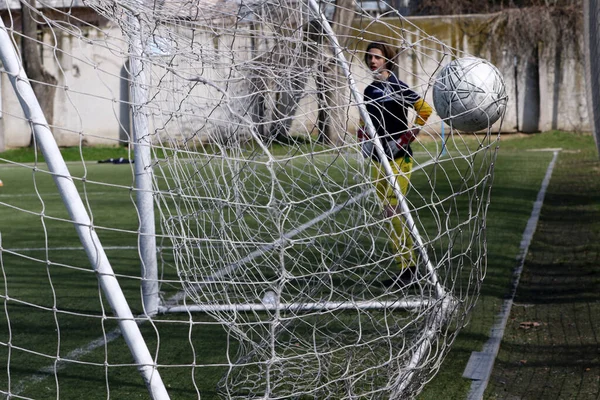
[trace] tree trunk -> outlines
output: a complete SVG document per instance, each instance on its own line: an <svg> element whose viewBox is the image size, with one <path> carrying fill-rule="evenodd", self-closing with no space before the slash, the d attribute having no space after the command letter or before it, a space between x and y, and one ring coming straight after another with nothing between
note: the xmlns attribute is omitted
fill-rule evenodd
<svg viewBox="0 0 600 400"><path fill-rule="evenodd" d="M306 87L310 73L311 67L318 56L321 28L320 24L315 21L311 21L304 25L305 38L302 42L296 45L301 47L299 50L284 47L290 43L283 43L283 47L276 53L284 55L277 62L278 65L287 67L281 69L287 71L287 77L281 77L275 82L276 88L275 108L273 111L272 121L269 131L269 137L281 143L288 143L291 139L289 135L289 131L299 104L305 93ZM300 54L303 56L297 58L296 54Z"/></svg>
<svg viewBox="0 0 600 400"><path fill-rule="evenodd" d="M318 141L323 143L334 144L340 143L346 131L346 120L347 108L341 105L348 102L343 101L348 95L347 81L341 69L337 64L337 60L333 59L321 67L322 74L316 79L317 91L320 97L320 105L317 124L319 132ZM337 0L332 22L332 28L336 34L341 47L345 48L347 40L352 29L351 24L354 17L354 4L353 0Z"/></svg>
<svg viewBox="0 0 600 400"><path fill-rule="evenodd" d="M319 58L319 44L328 40L323 35L323 31L320 21L310 21L305 28L306 38L299 46L303 47L300 52L295 51L291 54L303 54L304 56L291 62L284 57L279 61L280 65L289 65L289 76L274 83L279 86L277 90L276 106L269 131L268 137L284 143L289 142L289 130L300 101L303 97L308 80L309 67ZM339 131L345 131L345 116L347 111L344 107L340 107L347 95L346 80L335 59L330 58L320 67L321 73L315 78L320 103L317 125L319 132L318 141L332 144L339 143L342 137ZM332 23L332 27L336 33L341 46L345 48L345 42L351 30L350 24L354 15L354 0L337 0Z"/></svg>
<svg viewBox="0 0 600 400"><path fill-rule="evenodd" d="M35 9L35 0L25 0L29 6L22 4L22 23L23 37L21 41L22 50L23 66L26 74L31 82L32 88L39 102L47 121L52 129L53 117L54 100L57 80L54 76L44 69L39 45L36 40L38 37L38 24L35 18L35 12L31 9ZM29 145L33 146L34 142L33 133L32 134Z"/></svg>

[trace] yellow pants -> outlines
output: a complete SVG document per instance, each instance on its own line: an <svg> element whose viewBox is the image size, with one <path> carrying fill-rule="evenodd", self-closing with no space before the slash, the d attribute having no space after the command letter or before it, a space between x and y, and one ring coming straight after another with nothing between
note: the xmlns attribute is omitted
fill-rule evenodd
<svg viewBox="0 0 600 400"><path fill-rule="evenodd" d="M405 222L399 213L398 200L391 185L383 167L380 163L373 161L371 169L371 174L378 196L382 202L387 216L391 216L391 231L390 233L391 241L398 265L402 269L415 265L416 261L413 248L413 241ZM407 195L413 163L412 157L408 156L396 159L390 162L394 176L400 188L402 195Z"/></svg>

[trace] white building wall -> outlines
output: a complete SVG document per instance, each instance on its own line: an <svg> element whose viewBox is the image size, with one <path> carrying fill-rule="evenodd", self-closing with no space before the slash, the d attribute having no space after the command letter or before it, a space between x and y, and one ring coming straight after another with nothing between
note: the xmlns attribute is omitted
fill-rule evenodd
<svg viewBox="0 0 600 400"><path fill-rule="evenodd" d="M62 128L52 130L60 146L78 145L81 139L90 145L102 144L107 145L117 145L119 137L119 105L123 96L120 83L121 69L127 60L116 52L108 50L105 46L107 38L98 30L90 30L87 37L88 41L84 42L65 36L61 39L63 54L59 57L60 68L55 64L54 74L59 80L59 87L63 86L66 90L57 90L54 115L55 125ZM53 53L47 50L44 54L47 65L52 65ZM109 38L111 44L122 48L125 44ZM118 30L112 29L112 35L118 36Z"/></svg>
<svg viewBox="0 0 600 400"><path fill-rule="evenodd" d="M54 105L54 122L51 128L59 146L69 146L78 145L82 139L88 145L117 145L119 126L118 112L121 99L119 73L126 60L104 46L97 46L97 42L105 43L107 39L98 30L88 29L86 43L68 35L44 35L46 45L42 51L44 67L58 79ZM4 131L4 143L7 148L27 146L30 140L30 129L7 75L1 74L2 83L1 94L5 111L0 122ZM111 29L114 35L119 30ZM53 46L55 37L57 45Z"/></svg>

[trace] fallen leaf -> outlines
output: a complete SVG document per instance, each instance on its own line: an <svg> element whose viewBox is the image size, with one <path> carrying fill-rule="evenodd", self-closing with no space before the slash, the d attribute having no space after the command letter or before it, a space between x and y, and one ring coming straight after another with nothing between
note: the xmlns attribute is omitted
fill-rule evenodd
<svg viewBox="0 0 600 400"><path fill-rule="evenodd" d="M526 322L522 322L519 324L519 328L524 329L528 329L538 327L542 324L541 323L533 321L524 321Z"/></svg>

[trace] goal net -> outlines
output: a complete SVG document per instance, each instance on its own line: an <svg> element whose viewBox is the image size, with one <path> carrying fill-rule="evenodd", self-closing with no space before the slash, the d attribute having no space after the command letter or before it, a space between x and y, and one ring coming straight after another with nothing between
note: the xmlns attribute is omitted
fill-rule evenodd
<svg viewBox="0 0 600 400"><path fill-rule="evenodd" d="M13 329L22 318L19 306L46 315L54 347L38 349L33 335L22 344L14 336L0 340L11 360L0 393L43 399L36 376L49 377L55 398L77 386L87 391L101 386L100 397L119 397L118 372L127 364L139 369L153 397L256 398L413 398L435 374L477 299L486 264L485 222L499 131L498 124L476 134L460 132L433 114L412 144L413 162L408 191L401 189L398 177L387 158L378 164L363 156L357 134L362 128L379 153L383 149L361 95L374 76L364 62L366 46L373 41L387 41L397 52L393 72L414 92L431 104L434 81L442 66L466 53L423 31L383 3L376 11L356 2L202 0L198 2L95 1L23 4L8 8L8 15L34 19L41 32L35 37L24 36L12 17L4 30L13 38L0 44L6 75L12 79L25 112L7 116L35 131L35 144L49 165L8 164L33 176L32 198L39 205L27 209L6 184L0 193L0 212L43 221L39 237L27 247L3 235L0 251L4 281L5 324ZM27 77L19 62L10 70L8 54L22 48L19 41L34 43L41 50L44 68L56 79L33 82L33 88L50 87L55 91L52 123L31 110L38 102L18 86ZM31 301L11 281L20 274L15 266L35 265L49 294L44 300ZM128 165L100 165L85 156L88 143L129 146ZM64 243L48 225L74 222L91 268L74 261ZM70 216L47 216L45 208L56 202L39 174L53 176ZM79 146L79 162L67 169L52 138ZM77 301L68 303L61 297L78 290L71 273L94 285L98 276L101 290L77 292ZM71 327L84 325L94 320L85 336L100 335L101 346L72 338ZM64 378L77 364L87 367L101 380ZM17 362L23 354L45 359L50 367L37 359L35 372L24 373ZM397 207L391 215L376 190L385 183ZM122 332L135 362L112 349ZM407 110L409 122L417 118L413 108Z"/></svg>

